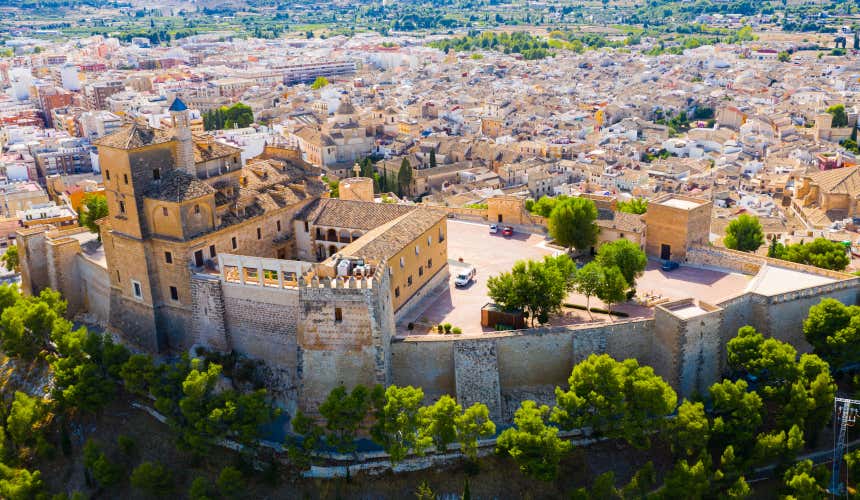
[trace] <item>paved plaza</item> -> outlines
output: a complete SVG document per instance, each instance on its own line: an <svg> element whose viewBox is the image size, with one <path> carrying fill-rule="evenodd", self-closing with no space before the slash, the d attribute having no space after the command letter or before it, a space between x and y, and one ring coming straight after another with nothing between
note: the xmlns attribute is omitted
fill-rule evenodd
<svg viewBox="0 0 860 500"><path fill-rule="evenodd" d="M542 258L546 255L556 254L558 250L548 247L545 236L519 232L510 237L489 233L488 224L454 220L448 220L448 250L451 279L449 288L435 296L427 298L411 317L404 318L402 323L415 322L415 327L411 334L423 334L433 325L446 322L459 327L466 333L477 333L488 330L480 326L480 308L491 301L487 295L487 278L509 270L517 260ZM714 303L742 293L750 284L752 277L736 273L729 273L715 269L683 266L670 272L661 271L659 261L650 260L644 274L637 281L638 293L670 299L693 297L708 303ZM552 325L606 322L610 320L606 315L596 314L590 315L583 310L565 308L560 316L553 318ZM471 265L477 269L477 278L467 288L456 288L453 282L458 266ZM616 305L615 309L626 313L633 317L651 317L654 309L630 303ZM584 305L586 299L573 292L565 302ZM591 306L604 307L599 300L592 297ZM401 325L400 334L407 334L406 328Z"/></svg>

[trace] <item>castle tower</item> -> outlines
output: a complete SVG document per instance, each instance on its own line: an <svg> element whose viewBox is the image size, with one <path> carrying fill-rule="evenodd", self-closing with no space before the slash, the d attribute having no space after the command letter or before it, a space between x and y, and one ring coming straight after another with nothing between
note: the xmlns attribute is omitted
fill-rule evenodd
<svg viewBox="0 0 860 500"><path fill-rule="evenodd" d="M190 125L190 118L188 109L184 102L178 97L176 97L170 107L169 111L173 119L174 137L176 141L175 152L175 160L176 168L196 177L195 160L194 162L193 140Z"/></svg>

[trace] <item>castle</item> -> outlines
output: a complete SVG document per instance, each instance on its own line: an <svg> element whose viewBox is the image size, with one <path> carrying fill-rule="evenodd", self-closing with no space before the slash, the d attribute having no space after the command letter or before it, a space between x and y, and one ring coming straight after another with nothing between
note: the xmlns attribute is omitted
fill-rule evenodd
<svg viewBox="0 0 860 500"><path fill-rule="evenodd" d="M298 150L273 145L242 167L239 150L191 133L186 106L177 98L170 107L174 127L162 130L131 122L98 142L110 215L99 221L101 243L90 232L42 226L20 229L18 239L24 293L36 293L49 286L68 298L70 314L86 314L141 351L176 354L198 344L217 351L232 351L266 363L269 389L286 408L314 411L334 386L378 383L422 386L428 399L451 393L464 405L479 401L488 404L495 419L509 420L522 399L552 402L554 386L565 386L572 366L592 353L607 353L619 359L633 357L654 367L683 397L703 392L725 369L725 344L745 323L808 351L800 326L809 308L825 296L857 304L860 277L712 247L708 242L711 203L670 193L652 201L641 228L626 235L636 237L651 257L728 270L751 277L746 289L712 305L695 297L657 305L652 317L610 323L455 336L396 336L396 327L429 296L448 285L447 215L453 210L374 202L372 180L356 177L341 180L339 199L328 198L318 169L302 160ZM516 197L499 197L472 215L508 224L532 224ZM626 226L610 219L600 227L625 238Z"/></svg>

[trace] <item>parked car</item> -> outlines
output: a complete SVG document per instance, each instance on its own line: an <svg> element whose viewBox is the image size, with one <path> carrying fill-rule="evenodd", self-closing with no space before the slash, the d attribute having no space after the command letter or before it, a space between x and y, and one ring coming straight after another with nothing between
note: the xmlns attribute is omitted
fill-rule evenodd
<svg viewBox="0 0 860 500"><path fill-rule="evenodd" d="M514 232L514 231L513 227L509 226L504 226L502 233L503 236L512 236Z"/></svg>
<svg viewBox="0 0 860 500"><path fill-rule="evenodd" d="M455 287L464 287L468 285L474 278L476 274L476 270L474 267L470 266L459 271L455 278Z"/></svg>
<svg viewBox="0 0 860 500"><path fill-rule="evenodd" d="M679 263L674 261L668 260L664 260L662 264L661 268L663 271L670 272L674 270L679 268Z"/></svg>
<svg viewBox="0 0 860 500"><path fill-rule="evenodd" d="M496 224L490 224L489 229L490 234L497 234L498 232L498 225Z"/></svg>

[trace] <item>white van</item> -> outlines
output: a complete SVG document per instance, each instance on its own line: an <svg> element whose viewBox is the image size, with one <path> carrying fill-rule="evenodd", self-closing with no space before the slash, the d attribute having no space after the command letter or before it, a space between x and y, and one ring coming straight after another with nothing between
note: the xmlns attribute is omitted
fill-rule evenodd
<svg viewBox="0 0 860 500"><path fill-rule="evenodd" d="M475 278L476 274L476 269L470 265L469 267L461 268L457 273L455 279L455 287L464 287L468 285Z"/></svg>

